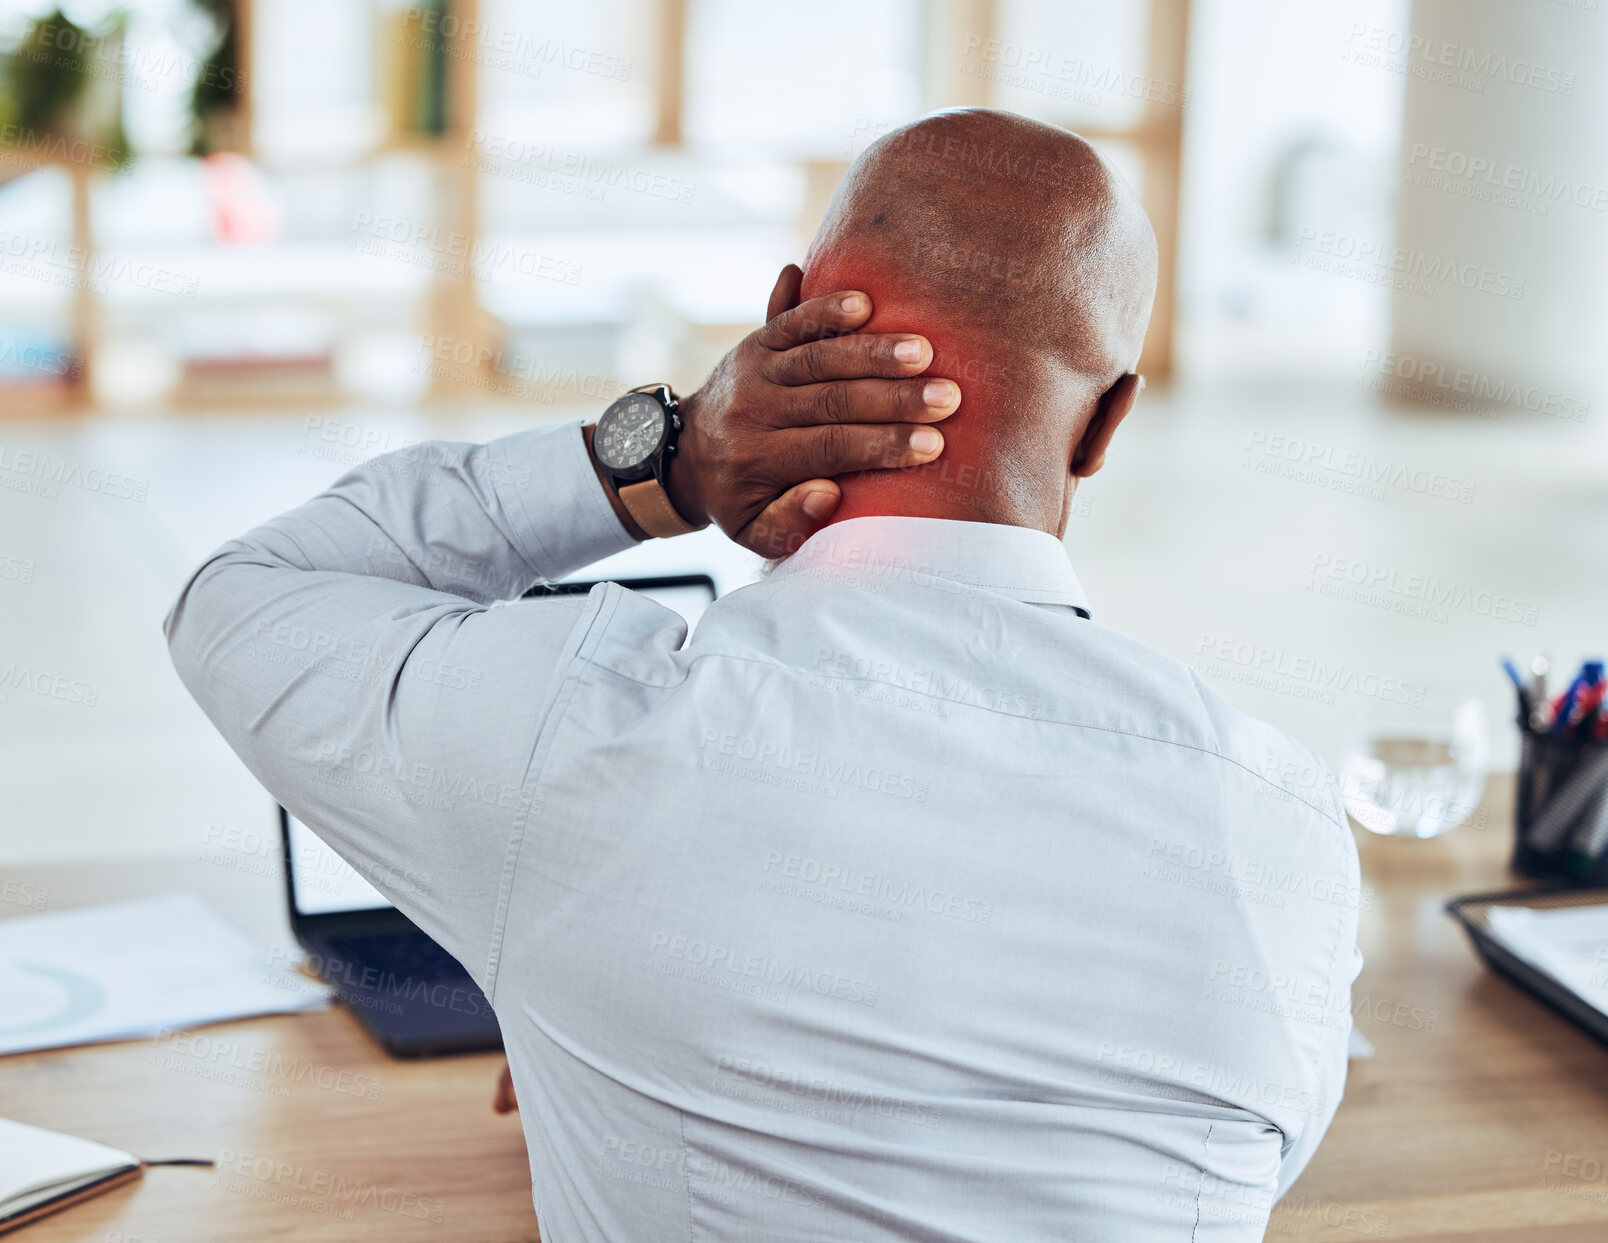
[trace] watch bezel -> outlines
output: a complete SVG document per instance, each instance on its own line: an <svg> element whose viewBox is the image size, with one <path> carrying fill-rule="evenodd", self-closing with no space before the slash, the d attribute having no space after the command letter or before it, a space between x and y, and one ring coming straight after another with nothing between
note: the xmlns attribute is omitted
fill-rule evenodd
<svg viewBox="0 0 1608 1243"><path fill-rule="evenodd" d="M613 479L626 482L638 482L655 476L657 462L663 455L675 429L674 411L655 390L634 390L614 399L598 418L593 441L593 454L599 464ZM608 420L625 404L643 397L651 401L658 407L661 418L659 435L652 449L636 464L629 466L614 466L603 458L602 442Z"/></svg>

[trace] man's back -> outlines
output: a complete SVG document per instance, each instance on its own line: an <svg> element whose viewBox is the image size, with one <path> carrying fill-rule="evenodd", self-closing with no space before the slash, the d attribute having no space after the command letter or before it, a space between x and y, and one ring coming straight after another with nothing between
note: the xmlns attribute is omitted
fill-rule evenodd
<svg viewBox="0 0 1608 1243"><path fill-rule="evenodd" d="M530 1135L535 1197L545 1236L557 1240L1259 1239L1276 1192L1300 1169L1339 1101L1359 893L1354 848L1318 762L1274 730L1236 714L1181 665L1079 616L1080 592L1056 540L1037 531L920 519L859 519L825 530L767 580L716 603L680 651L678 617L618 587L602 587L535 751L531 814L505 868L505 919L493 990Z"/></svg>

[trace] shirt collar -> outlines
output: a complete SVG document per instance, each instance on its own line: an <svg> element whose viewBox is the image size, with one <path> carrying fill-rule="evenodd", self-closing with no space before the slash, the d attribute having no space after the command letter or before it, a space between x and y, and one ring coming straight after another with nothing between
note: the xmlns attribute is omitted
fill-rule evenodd
<svg viewBox="0 0 1608 1243"><path fill-rule="evenodd" d="M1088 619L1087 601L1063 543L1047 532L1024 527L982 522L903 516L866 516L830 525L815 534L772 572L772 579L798 573L850 577L858 575L936 579L996 593L1027 603L1067 605Z"/></svg>

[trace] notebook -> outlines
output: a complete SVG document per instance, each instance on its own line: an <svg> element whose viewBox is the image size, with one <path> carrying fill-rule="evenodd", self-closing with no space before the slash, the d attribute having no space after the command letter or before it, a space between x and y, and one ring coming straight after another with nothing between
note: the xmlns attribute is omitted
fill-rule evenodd
<svg viewBox="0 0 1608 1243"><path fill-rule="evenodd" d="M109 1146L0 1118L0 1234L38 1218L139 1177L142 1168L139 1158Z"/></svg>

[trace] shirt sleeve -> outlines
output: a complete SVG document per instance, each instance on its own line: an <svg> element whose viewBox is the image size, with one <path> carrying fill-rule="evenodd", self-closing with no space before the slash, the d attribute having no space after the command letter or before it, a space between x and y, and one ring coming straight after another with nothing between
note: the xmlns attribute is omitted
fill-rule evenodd
<svg viewBox="0 0 1608 1243"><path fill-rule="evenodd" d="M477 445L430 441L365 462L318 497L222 546L191 577L164 623L172 657L182 681L246 766L278 800L453 955L489 993L501 875L510 838L526 809L527 771L567 646L594 606L583 595L516 601L532 584L555 580L632 544L597 480L577 421Z"/></svg>

